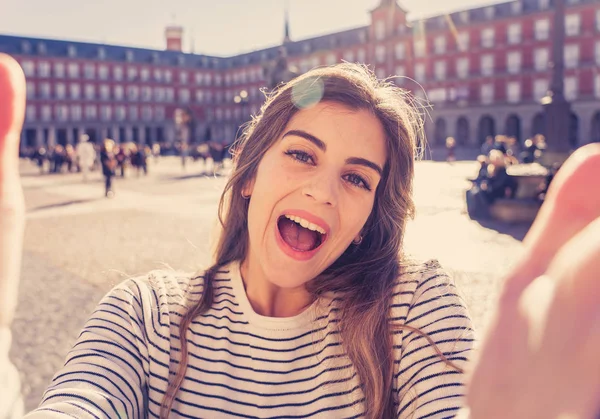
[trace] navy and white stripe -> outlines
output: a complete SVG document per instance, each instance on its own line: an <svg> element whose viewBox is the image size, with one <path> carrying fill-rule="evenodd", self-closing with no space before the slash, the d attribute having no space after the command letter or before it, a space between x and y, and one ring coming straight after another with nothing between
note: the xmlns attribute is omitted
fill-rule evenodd
<svg viewBox="0 0 600 419"><path fill-rule="evenodd" d="M216 297L213 307L193 321L188 332L189 363L185 379L174 403L172 417L193 418L341 418L362 417L363 396L355 370L344 352L337 329L339 319L335 298L317 301L306 311L292 318L269 318L258 315L252 309L243 288L238 264L234 263L218 273L214 285ZM204 278L181 275L171 272L153 272L145 278L128 280L115 288L104 297L86 325L61 370L56 374L38 409L26 418L119 418L158 417L161 401L168 385L169 361L178 359L180 350L178 328L184 308L186 292L189 299L200 298ZM409 266L397 282L390 317L395 324L406 324L428 334L448 358L461 367L465 367L473 342L471 320L453 284L435 261L420 265ZM399 418L449 418L454 416L461 404L464 393L464 375L444 363L421 335L401 329L394 333L395 377L394 391L397 396Z"/></svg>

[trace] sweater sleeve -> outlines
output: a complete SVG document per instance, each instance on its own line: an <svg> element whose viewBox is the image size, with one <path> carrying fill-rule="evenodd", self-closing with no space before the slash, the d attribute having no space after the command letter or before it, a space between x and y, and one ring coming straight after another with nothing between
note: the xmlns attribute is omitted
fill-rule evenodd
<svg viewBox="0 0 600 419"><path fill-rule="evenodd" d="M113 289L103 298L85 325L75 344L69 353L62 369L58 371L44 395L40 406L26 417L27 419L76 417L81 418L137 418L145 415L147 400L147 386L146 373L148 366L148 345L144 313L151 311L157 312L149 295L147 284L142 280L127 280Z"/></svg>
<svg viewBox="0 0 600 419"><path fill-rule="evenodd" d="M396 324L403 324L408 328L400 329L395 333L394 349L398 355L396 359L395 382L398 403L397 414L399 419L432 419L453 418L458 412L462 405L465 392L465 373L461 370L466 367L474 342L474 333L471 320L464 302L451 279L441 268L437 262L433 261L426 264L401 281L405 285L399 293L406 298L394 305L407 309ZM436 348L442 353L446 360L441 357ZM436 345L430 344L429 339Z"/></svg>

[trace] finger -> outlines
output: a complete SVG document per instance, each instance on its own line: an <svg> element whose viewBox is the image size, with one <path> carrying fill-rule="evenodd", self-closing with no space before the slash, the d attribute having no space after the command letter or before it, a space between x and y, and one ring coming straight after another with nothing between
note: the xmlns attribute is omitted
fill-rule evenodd
<svg viewBox="0 0 600 419"><path fill-rule="evenodd" d="M536 278L543 274L550 262L562 246L595 219L600 215L600 194L596 193L600 179L600 144L589 144L575 151L564 164L556 175L550 186L544 202L533 225L524 240L525 251L521 260L507 277L502 298L518 299L525 288Z"/></svg>
<svg viewBox="0 0 600 419"><path fill-rule="evenodd" d="M19 139L24 116L25 98L25 82L23 73L17 62L7 55L0 54L0 327L6 327L10 326L16 303L20 271L24 222L24 201L19 179L18 162Z"/></svg>

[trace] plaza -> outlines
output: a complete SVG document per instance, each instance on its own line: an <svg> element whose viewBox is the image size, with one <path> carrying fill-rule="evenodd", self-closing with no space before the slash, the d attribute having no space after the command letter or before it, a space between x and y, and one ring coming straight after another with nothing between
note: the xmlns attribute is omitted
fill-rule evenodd
<svg viewBox="0 0 600 419"><path fill-rule="evenodd" d="M211 243L216 231L216 209L227 177L203 176L203 163L189 163L184 170L178 157L163 157L157 162L151 161L147 178L130 172L125 179L116 178L116 197L105 199L100 173L96 171L87 183L83 183L79 173L40 175L36 166L24 160L20 163L27 209L23 267L18 307L13 327L14 342L10 356L21 372L27 411L36 407L52 376L63 363L66 354L101 297L119 282L131 276L141 275L153 269L199 270L209 262ZM468 305L479 332L484 330L503 275L517 259L521 249L521 240L528 227L524 225L511 226L480 223L470 220L464 211L464 192L470 184L465 180L476 172L476 162L460 161L453 163L424 161L417 163L415 189L417 216L409 225L406 238L406 251L420 259L437 258L454 278Z"/></svg>

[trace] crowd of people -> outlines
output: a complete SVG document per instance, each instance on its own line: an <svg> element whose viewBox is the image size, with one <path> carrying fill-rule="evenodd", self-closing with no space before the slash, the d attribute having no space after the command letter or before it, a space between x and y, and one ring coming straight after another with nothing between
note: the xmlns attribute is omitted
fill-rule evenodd
<svg viewBox="0 0 600 419"><path fill-rule="evenodd" d="M529 164L538 161L547 147L544 135L539 134L526 140L521 147L516 138L499 135L495 137L487 137L481 148L481 153L477 159L479 166L477 176L471 180L472 184L471 188L466 192L467 210L471 218L485 218L489 216L489 208L496 200L506 198L515 198L518 186L517 181L507 173L507 167L516 164ZM552 170L546 182L541 186L536 198L542 199L557 168Z"/></svg>

